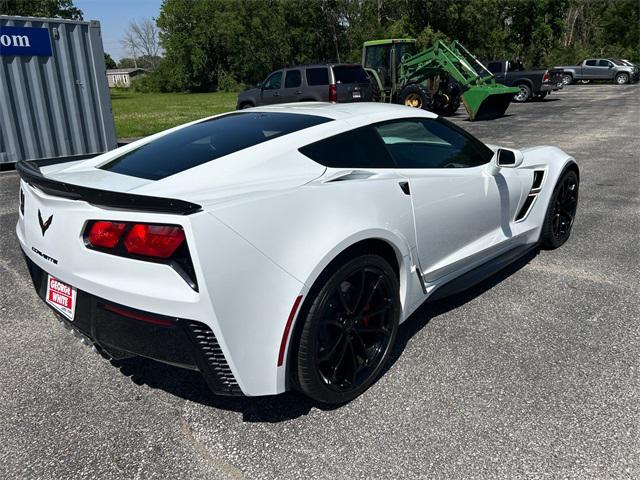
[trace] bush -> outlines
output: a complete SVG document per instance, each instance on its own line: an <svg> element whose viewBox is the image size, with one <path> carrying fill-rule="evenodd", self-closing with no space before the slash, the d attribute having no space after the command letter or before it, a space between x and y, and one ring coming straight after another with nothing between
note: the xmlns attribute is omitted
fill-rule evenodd
<svg viewBox="0 0 640 480"><path fill-rule="evenodd" d="M238 92L242 89L242 85L235 79L233 75L224 70L220 69L218 73L217 79L218 85L218 91L229 92Z"/></svg>
<svg viewBox="0 0 640 480"><path fill-rule="evenodd" d="M143 93L152 93L159 92L160 90L158 83L153 73L147 73L149 74L144 74L132 79L131 84L131 88L134 92Z"/></svg>

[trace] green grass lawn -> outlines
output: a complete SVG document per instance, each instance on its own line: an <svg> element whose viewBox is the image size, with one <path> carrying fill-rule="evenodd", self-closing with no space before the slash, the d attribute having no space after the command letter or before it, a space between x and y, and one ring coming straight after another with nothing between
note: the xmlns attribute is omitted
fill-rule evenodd
<svg viewBox="0 0 640 480"><path fill-rule="evenodd" d="M178 93L137 93L124 90L111 90L111 97L117 137L120 138L139 137L146 136L168 128L194 120L235 109L237 93L220 92L196 94Z"/></svg>

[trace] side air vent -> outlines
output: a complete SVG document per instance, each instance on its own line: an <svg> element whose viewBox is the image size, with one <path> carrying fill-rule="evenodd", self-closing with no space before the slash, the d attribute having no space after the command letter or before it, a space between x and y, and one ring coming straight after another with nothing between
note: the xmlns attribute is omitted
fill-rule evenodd
<svg viewBox="0 0 640 480"><path fill-rule="evenodd" d="M528 195L524 203L516 216L515 221L518 222L524 220L528 215L537 197L541 190L544 178L544 170L535 170L534 172L532 186Z"/></svg>
<svg viewBox="0 0 640 480"><path fill-rule="evenodd" d="M544 171L540 170L535 170L534 173L533 184L531 189L532 191L541 189L542 183L544 176Z"/></svg>
<svg viewBox="0 0 640 480"><path fill-rule="evenodd" d="M205 366L203 373L208 382L213 383L212 388L217 393L228 394L232 395L242 393L233 375L214 334L208 326L202 323L194 321L189 321L188 326L201 353Z"/></svg>

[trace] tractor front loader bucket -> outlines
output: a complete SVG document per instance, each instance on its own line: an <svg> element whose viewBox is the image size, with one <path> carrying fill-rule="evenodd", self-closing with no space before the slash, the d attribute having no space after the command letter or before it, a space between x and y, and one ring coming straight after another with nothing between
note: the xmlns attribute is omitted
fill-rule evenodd
<svg viewBox="0 0 640 480"><path fill-rule="evenodd" d="M505 113L515 94L519 92L519 88L509 87L496 83L491 84L477 85L472 85L462 94L462 100L471 120L485 120L500 117Z"/></svg>

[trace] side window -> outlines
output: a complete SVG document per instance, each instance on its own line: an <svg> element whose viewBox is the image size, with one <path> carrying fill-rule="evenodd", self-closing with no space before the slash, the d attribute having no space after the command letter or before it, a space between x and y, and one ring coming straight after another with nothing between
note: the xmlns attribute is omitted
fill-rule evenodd
<svg viewBox="0 0 640 480"><path fill-rule="evenodd" d="M264 84L263 89L267 90L281 89L282 75L283 75L281 71L274 73L268 77Z"/></svg>
<svg viewBox="0 0 640 480"><path fill-rule="evenodd" d="M598 62L598 66L603 67L609 67L611 64L612 63L607 60L599 60Z"/></svg>
<svg viewBox="0 0 640 480"><path fill-rule="evenodd" d="M488 70L492 73L501 73L502 71L502 66L501 62L492 62L488 64Z"/></svg>
<svg viewBox="0 0 640 480"><path fill-rule="evenodd" d="M493 151L473 137L444 119L408 119L379 124L375 127L391 156L399 168L465 168L478 166L488 163L493 155Z"/></svg>
<svg viewBox="0 0 640 480"><path fill-rule="evenodd" d="M585 64L588 66L596 66L597 62L596 60L587 60Z"/></svg>
<svg viewBox="0 0 640 480"><path fill-rule="evenodd" d="M291 70L286 72L285 83L285 88L293 88L301 86L301 74L300 70Z"/></svg>
<svg viewBox="0 0 640 480"><path fill-rule="evenodd" d="M328 167L339 168L395 168L393 162L381 143L379 137L371 127L362 127L320 141L300 148L299 151L316 162Z"/></svg>
<svg viewBox="0 0 640 480"><path fill-rule="evenodd" d="M308 86L321 86L328 85L329 83L328 69L324 67L319 68L306 68L306 78Z"/></svg>

